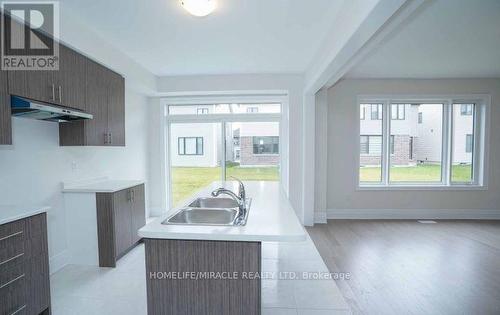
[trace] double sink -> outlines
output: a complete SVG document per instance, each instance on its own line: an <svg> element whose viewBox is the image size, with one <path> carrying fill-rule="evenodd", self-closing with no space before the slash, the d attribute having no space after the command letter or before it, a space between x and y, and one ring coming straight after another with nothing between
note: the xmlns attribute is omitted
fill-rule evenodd
<svg viewBox="0 0 500 315"><path fill-rule="evenodd" d="M211 225L234 226L244 226L246 223L251 203L251 198L245 199L245 211L241 211L237 201L230 198L222 198L202 197L194 200L185 207L180 209L164 221L161 223L167 225Z"/></svg>

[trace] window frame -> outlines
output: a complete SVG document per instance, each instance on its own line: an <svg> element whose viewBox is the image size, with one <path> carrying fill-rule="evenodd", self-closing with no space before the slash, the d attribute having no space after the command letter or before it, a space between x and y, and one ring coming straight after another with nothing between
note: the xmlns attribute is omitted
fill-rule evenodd
<svg viewBox="0 0 500 315"><path fill-rule="evenodd" d="M362 104L383 104L383 115L382 124L383 136L382 143L383 147L382 158L382 178L380 182L360 182L360 146L358 146L356 178L357 182L357 190L485 190L488 186L489 148L488 143L490 135L490 112L491 96L486 94L466 95L421 96L407 95L358 95L356 104L358 115ZM390 105L395 103L414 104L443 104L443 124L442 159L441 168L442 174L440 182L390 182L390 146L387 140L390 135L391 112ZM453 104L475 104L474 108L473 177L472 182L452 182L451 177L453 132ZM360 139L360 124L355 135Z"/></svg>
<svg viewBox="0 0 500 315"><path fill-rule="evenodd" d="M218 91L198 92L173 92L155 99L158 103L158 113L163 116L161 123L160 141L164 150L162 150L161 166L163 170L162 181L163 200L165 208L172 209L172 179L170 150L174 149L175 143L170 139L171 125L179 123L219 123L224 124L230 122L279 122L280 151L279 158L279 182L284 192L288 197L290 189L289 136L290 129L289 118L289 94L287 90L253 90L242 94L241 91ZM205 115L189 114L169 114L169 106L178 105L200 105L228 104L235 103L244 105L261 104L280 104L280 113L225 113ZM221 165L222 170L220 180L224 181L226 177L226 161L222 158ZM223 126L220 138L223 144L225 140L225 130Z"/></svg>

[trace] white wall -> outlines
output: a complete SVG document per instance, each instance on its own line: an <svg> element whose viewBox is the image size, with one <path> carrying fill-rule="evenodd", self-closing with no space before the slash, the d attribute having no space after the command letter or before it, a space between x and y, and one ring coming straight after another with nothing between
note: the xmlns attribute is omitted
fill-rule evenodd
<svg viewBox="0 0 500 315"><path fill-rule="evenodd" d="M126 97L126 147L59 147L58 124L54 123L18 118L13 118L13 146L0 146L0 204L35 204L51 206L48 216L49 252L51 259L63 259L66 247L65 213L73 209L65 209L61 189L61 182L107 176L116 179L132 179L147 180L147 149L146 145L147 127L147 98L127 90Z"/></svg>
<svg viewBox="0 0 500 315"><path fill-rule="evenodd" d="M290 185L289 192L291 203L300 218L302 218L302 194L301 190L302 176L302 104L303 79L302 75L289 74L285 75L264 74L258 75L246 74L248 75L227 75L183 76L162 77L157 80L158 93L212 91L244 91L267 90L287 90L289 94L289 113L283 113L289 116L289 136L290 140L289 155L289 181ZM165 200L166 189L160 188L164 184L157 174L162 172L160 159L164 148L158 145L161 138L160 120L162 119L162 110L159 101L152 100L150 111L150 140L153 144L151 148L151 186L155 186L155 189L150 191L151 207L160 211L166 207Z"/></svg>
<svg viewBox="0 0 500 315"><path fill-rule="evenodd" d="M72 210L64 208L60 182L106 176L116 179L132 179L147 180L148 175L147 142L148 99L142 94L156 90L156 77L84 26L75 14L63 8L61 14L61 38L65 43L86 55L123 75L126 82L125 91L126 113L126 147L60 147L58 143L58 124L17 118L13 119L13 146L0 146L0 204L11 204L30 203L51 206L48 217L49 253L51 260L51 268L64 264L66 248L65 212Z"/></svg>
<svg viewBox="0 0 500 315"><path fill-rule="evenodd" d="M328 90L328 155L327 172L328 176L327 209L349 210L362 209L400 209L404 210L423 209L500 209L500 169L497 162L500 157L500 133L497 127L500 122L500 79L453 79L431 80L343 80ZM490 94L492 98L491 113L491 130L490 141L486 144L490 150L489 183L487 190L471 191L359 191L356 174L358 171L357 158L359 142L358 136L359 120L358 113L356 109L357 96L362 94L369 95L384 94L434 95L472 94L479 93Z"/></svg>

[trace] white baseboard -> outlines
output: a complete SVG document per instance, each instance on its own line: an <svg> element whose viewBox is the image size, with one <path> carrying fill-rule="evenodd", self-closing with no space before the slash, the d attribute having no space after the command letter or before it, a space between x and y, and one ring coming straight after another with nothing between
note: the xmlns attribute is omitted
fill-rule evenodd
<svg viewBox="0 0 500 315"><path fill-rule="evenodd" d="M66 249L58 254L53 256L49 258L49 265L50 273L51 275L62 269L62 268L68 264L69 260L69 253Z"/></svg>
<svg viewBox="0 0 500 315"><path fill-rule="evenodd" d="M327 209L327 219L450 219L481 220L500 220L500 209Z"/></svg>
<svg viewBox="0 0 500 315"><path fill-rule="evenodd" d="M324 212L315 212L314 215L314 223L322 224L327 223L327 213L326 211Z"/></svg>

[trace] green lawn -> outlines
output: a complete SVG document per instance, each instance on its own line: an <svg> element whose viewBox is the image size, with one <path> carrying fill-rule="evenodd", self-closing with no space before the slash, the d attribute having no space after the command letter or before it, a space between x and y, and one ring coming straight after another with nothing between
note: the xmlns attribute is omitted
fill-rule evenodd
<svg viewBox="0 0 500 315"><path fill-rule="evenodd" d="M390 171L390 181L412 181L416 182L420 181L424 182L441 181L441 165L419 165L418 166L402 167L392 167ZM452 181L457 182L466 182L471 180L471 165L454 165L452 168ZM360 167L360 181L365 182L379 182L381 177L381 167Z"/></svg>
<svg viewBox="0 0 500 315"><path fill-rule="evenodd" d="M214 181L217 181L221 179L221 167L172 167L172 184L173 205L176 205L181 201L187 198L195 192ZM227 166L226 173L227 176L234 176L246 181L256 180L269 181L279 181L279 172L277 167L251 167L243 168L236 165Z"/></svg>

